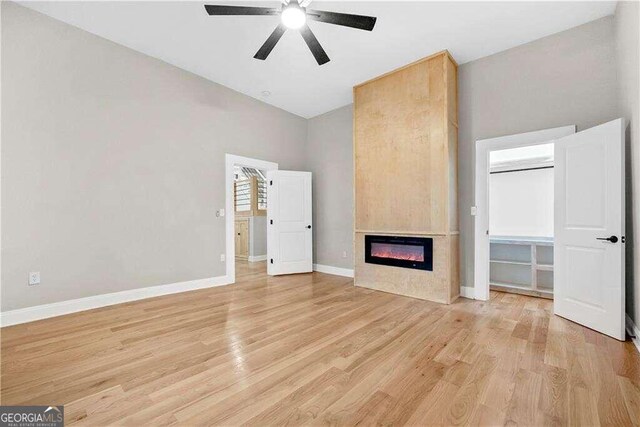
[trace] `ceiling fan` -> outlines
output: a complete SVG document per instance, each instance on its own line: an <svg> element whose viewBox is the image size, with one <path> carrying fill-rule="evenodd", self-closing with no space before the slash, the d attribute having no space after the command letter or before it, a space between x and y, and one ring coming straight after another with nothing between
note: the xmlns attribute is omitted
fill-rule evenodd
<svg viewBox="0 0 640 427"><path fill-rule="evenodd" d="M311 0L282 0L282 6L277 8L236 6L220 5L205 5L206 12L210 15L280 15L281 22L267 39L254 56L255 59L265 60L287 29L298 30L307 44L318 64L322 65L330 61L328 56L307 24L306 19L364 30L372 31L376 22L376 17L340 13L307 9Z"/></svg>

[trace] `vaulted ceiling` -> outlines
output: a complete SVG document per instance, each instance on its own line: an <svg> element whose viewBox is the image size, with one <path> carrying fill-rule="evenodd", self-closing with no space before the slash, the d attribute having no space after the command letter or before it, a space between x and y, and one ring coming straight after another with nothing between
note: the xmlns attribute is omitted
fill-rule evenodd
<svg viewBox="0 0 640 427"><path fill-rule="evenodd" d="M253 55L279 22L277 16L236 16L210 17L205 12L203 4L235 4L259 6L279 6L279 1L244 2L215 0L210 2L148 2L92 1L80 2L20 2L25 6L186 70L303 117L309 118L350 103L354 85L440 50L448 49L460 64L480 58L614 13L615 2L379 2L357 2L313 1L310 8L376 16L378 20L373 33L311 21L309 24L331 59L329 63L319 67L298 32L287 31L266 61L254 60Z"/></svg>

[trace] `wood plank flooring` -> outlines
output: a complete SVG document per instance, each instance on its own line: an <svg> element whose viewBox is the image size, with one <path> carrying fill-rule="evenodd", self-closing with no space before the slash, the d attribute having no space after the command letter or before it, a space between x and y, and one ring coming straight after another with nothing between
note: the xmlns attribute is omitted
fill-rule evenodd
<svg viewBox="0 0 640 427"><path fill-rule="evenodd" d="M236 285L165 296L1 329L1 404L64 404L67 425L297 425L306 424L347 425L640 425L640 357L631 342L621 343L551 314L552 301L492 291L489 303L462 299L447 306L355 287L350 279L318 273L271 278L266 276L264 263L240 263Z"/></svg>

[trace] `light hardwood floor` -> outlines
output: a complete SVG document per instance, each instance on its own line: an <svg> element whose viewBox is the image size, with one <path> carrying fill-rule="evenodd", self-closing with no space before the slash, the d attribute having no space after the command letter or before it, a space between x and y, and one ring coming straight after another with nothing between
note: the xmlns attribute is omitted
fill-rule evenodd
<svg viewBox="0 0 640 427"><path fill-rule="evenodd" d="M640 357L631 343L621 343L550 314L553 302L524 296L494 292L489 303L462 299L449 306L353 287L351 279L317 273L273 278L266 277L264 263L240 264L237 285L160 297L2 329L2 404L64 404L67 424L90 425L122 424L131 425L273 425L277 424L400 425L518 424L523 425L640 425Z"/></svg>

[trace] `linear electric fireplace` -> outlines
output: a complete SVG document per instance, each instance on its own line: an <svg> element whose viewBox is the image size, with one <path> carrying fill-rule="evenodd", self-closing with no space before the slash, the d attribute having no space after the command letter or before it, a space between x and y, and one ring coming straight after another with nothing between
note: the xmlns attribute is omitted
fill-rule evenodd
<svg viewBox="0 0 640 427"><path fill-rule="evenodd" d="M433 271L433 238L393 236L365 235L365 261L366 263Z"/></svg>

